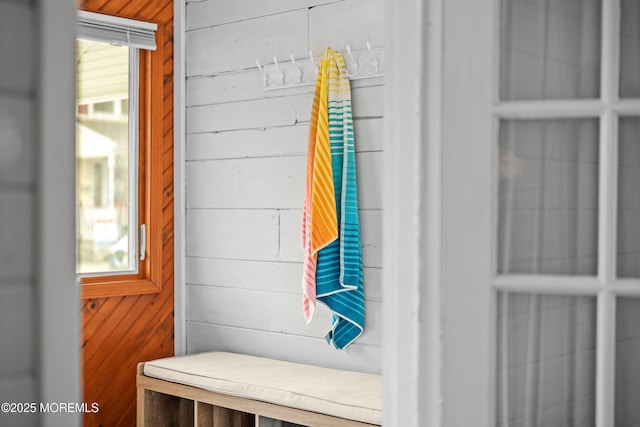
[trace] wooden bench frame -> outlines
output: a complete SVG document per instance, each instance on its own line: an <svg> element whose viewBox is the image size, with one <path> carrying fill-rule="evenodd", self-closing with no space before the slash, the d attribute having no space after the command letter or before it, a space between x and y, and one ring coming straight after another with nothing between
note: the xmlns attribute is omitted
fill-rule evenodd
<svg viewBox="0 0 640 427"><path fill-rule="evenodd" d="M137 370L137 427L167 427L171 426L190 427L258 427L260 416L310 427L373 427L373 424L366 423L264 402L255 400L218 393L194 387L145 376L143 371L145 363L139 363Z"/></svg>

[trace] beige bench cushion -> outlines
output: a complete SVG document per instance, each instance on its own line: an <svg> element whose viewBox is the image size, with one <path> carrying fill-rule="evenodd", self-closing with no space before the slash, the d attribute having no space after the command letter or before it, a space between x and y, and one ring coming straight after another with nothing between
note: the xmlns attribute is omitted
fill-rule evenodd
<svg viewBox="0 0 640 427"><path fill-rule="evenodd" d="M212 352L156 360L144 363L144 374L147 376L196 387L220 393L247 398L300 409L373 424L380 424L381 414L381 389L380 376L371 374L343 371L232 353Z"/></svg>

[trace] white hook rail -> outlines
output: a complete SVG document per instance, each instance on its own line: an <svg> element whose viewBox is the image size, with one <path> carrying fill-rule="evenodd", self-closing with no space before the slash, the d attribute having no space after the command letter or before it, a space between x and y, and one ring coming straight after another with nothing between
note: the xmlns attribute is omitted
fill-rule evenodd
<svg viewBox="0 0 640 427"><path fill-rule="evenodd" d="M256 59L257 70L261 73L262 83L265 90L274 90L292 87L312 85L316 83L320 60L315 58L310 50L308 58L295 59L292 52L287 61L280 61L274 56L271 64L261 65L259 59ZM350 45L345 46L346 52L344 56L347 68L347 75L352 80L379 77L384 75L384 48L372 48L370 42L366 42L366 50L352 51Z"/></svg>

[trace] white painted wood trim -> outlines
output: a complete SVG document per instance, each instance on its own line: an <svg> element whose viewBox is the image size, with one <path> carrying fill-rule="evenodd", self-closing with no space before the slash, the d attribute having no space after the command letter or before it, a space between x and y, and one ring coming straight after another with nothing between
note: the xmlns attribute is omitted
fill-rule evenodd
<svg viewBox="0 0 640 427"><path fill-rule="evenodd" d="M394 1L386 1L386 42L387 50L385 132L387 144L385 148L384 244L383 415L383 425L414 426L441 426L441 390L440 251L440 169L441 67L442 1L407 0L400 9Z"/></svg>
<svg viewBox="0 0 640 427"><path fill-rule="evenodd" d="M79 288L76 283L75 264L75 127L75 42L76 14L73 2L67 0L47 1L36 2L39 12L39 61L38 113L40 125L37 151L39 155L38 198L38 281L40 356L40 402L81 402L80 369L80 309ZM42 425L48 427L81 426L81 413L42 413Z"/></svg>
<svg viewBox="0 0 640 427"><path fill-rule="evenodd" d="M617 221L618 137L618 119L611 107L615 105L618 99L619 61L619 2L606 2L602 4L601 100L607 108L602 112L600 119L600 143L598 213L598 276L603 290L598 294L596 365L596 427L614 426L615 416L615 360L616 338L616 296L608 286L615 281L617 268L616 261L617 244L616 225Z"/></svg>
<svg viewBox="0 0 640 427"><path fill-rule="evenodd" d="M422 289L420 334L423 338L419 350L420 370L418 390L420 398L427 403L421 406L418 420L420 425L439 426L443 425L442 403L443 395L443 352L442 333L443 329L442 280L442 262L443 246L442 237L443 164L444 68L444 18L445 0L432 0L426 3L426 16L421 17L424 28L423 32L426 46L426 56L422 62L426 83L421 94L424 103L421 122L425 123L422 141L417 141L425 147L420 163L424 168L421 172L423 186L420 203L422 218L420 242L422 249L421 259L420 284Z"/></svg>
<svg viewBox="0 0 640 427"><path fill-rule="evenodd" d="M501 102L495 106L493 112L500 118L524 118L528 119L561 118L571 118L596 117L603 111L604 107L603 103L599 100L545 100L537 101L513 101Z"/></svg>
<svg viewBox="0 0 640 427"><path fill-rule="evenodd" d="M494 107L494 113L501 118L531 119L562 118L584 118L597 117L607 108L620 115L627 116L635 116L640 115L640 102L636 100L620 100L616 97L609 100L606 104L600 100L574 100L510 101L502 102Z"/></svg>
<svg viewBox="0 0 640 427"><path fill-rule="evenodd" d="M492 244L494 235L496 197L494 188L495 180L495 125L493 108L495 104L495 17L495 1L446 2L444 23L444 74L443 85L446 95L443 99L443 143L442 250L442 309L443 339L442 425L473 425L477 427L487 427L495 424L495 387L496 371L495 290L490 286L496 270Z"/></svg>
<svg viewBox="0 0 640 427"><path fill-rule="evenodd" d="M614 408L615 396L615 372L616 322L615 314L616 308L616 301L615 296L612 292L605 290L599 294L597 303L596 374L596 427L603 427L615 425L615 412Z"/></svg>
<svg viewBox="0 0 640 427"><path fill-rule="evenodd" d="M594 276L562 276L540 275L501 275L491 281L494 289L501 291L557 295L589 295L596 296L600 291L607 290L619 296L630 297L640 297L640 280L636 279L632 279L620 278L610 282L604 283Z"/></svg>
<svg viewBox="0 0 640 427"><path fill-rule="evenodd" d="M175 355L185 355L187 350L186 313L186 194L185 166L186 150L185 146L186 136L185 118L186 114L186 69L185 52L186 2L177 0L174 4L174 349Z"/></svg>
<svg viewBox="0 0 640 427"><path fill-rule="evenodd" d="M535 275L501 275L492 280L493 288L500 291L516 292L558 295L596 295L602 288L601 284L595 276L565 276Z"/></svg>

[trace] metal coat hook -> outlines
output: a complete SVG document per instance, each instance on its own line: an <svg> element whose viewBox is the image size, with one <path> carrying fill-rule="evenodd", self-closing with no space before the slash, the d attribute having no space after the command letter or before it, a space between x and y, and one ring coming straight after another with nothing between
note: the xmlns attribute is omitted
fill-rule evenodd
<svg viewBox="0 0 640 427"><path fill-rule="evenodd" d="M368 68L368 72L374 73L378 73L379 65L379 64L378 60L373 53L371 45L369 41L367 41L366 44L367 49L369 53L371 60L371 65L373 69L371 72Z"/></svg>
<svg viewBox="0 0 640 427"><path fill-rule="evenodd" d="M319 65L316 63L311 50L310 49L308 53L309 55L309 59L312 65L314 70L314 74L310 73L308 77L308 81L311 82L315 81L317 77L319 70Z"/></svg>
<svg viewBox="0 0 640 427"><path fill-rule="evenodd" d="M302 76L303 72L302 70L296 63L296 62L292 52L290 56L291 61L295 69L294 75L292 79L293 83L300 83L302 80Z"/></svg>
<svg viewBox="0 0 640 427"><path fill-rule="evenodd" d="M273 62L262 64L256 58L256 64L262 76L263 85L265 90L277 90L292 87L307 86L316 84L322 61L327 59L323 56L314 58L313 51L309 50L308 57L295 57L296 53L291 51L288 59L279 61L273 56ZM350 45L345 45L344 57L346 69L346 77L350 80L355 80L382 77L385 66L384 47L372 47L370 42L366 42L366 48L361 50L353 50Z"/></svg>
<svg viewBox="0 0 640 427"><path fill-rule="evenodd" d="M277 61L277 59L274 55L273 59L275 66L279 73L279 78L278 80L281 85L284 84L284 73L280 67Z"/></svg>
<svg viewBox="0 0 640 427"><path fill-rule="evenodd" d="M319 65L315 62L312 51L309 51L309 58L311 62L314 66L316 73L317 73L319 69Z"/></svg>
<svg viewBox="0 0 640 427"><path fill-rule="evenodd" d="M265 88L268 87L268 76L266 72L260 64L259 60L256 57L256 63L258 68L262 74L263 85Z"/></svg>
<svg viewBox="0 0 640 427"><path fill-rule="evenodd" d="M351 48L349 44L346 45L347 54L351 61L354 65L355 67L355 71L350 73L349 71L349 67L347 65L347 68L346 73L348 77L352 78L358 75L358 64L352 53Z"/></svg>

